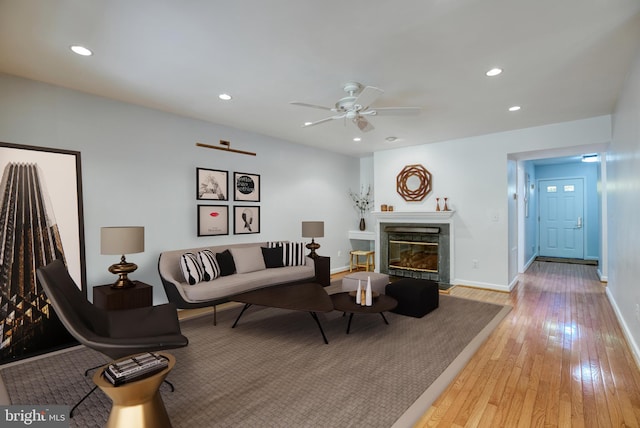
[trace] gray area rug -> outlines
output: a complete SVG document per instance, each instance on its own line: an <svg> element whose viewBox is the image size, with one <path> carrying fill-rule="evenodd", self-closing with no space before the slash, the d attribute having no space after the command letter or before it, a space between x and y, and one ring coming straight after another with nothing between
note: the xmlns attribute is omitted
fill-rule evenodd
<svg viewBox="0 0 640 428"><path fill-rule="evenodd" d="M181 328L190 341L189 347L167 351L176 356L177 364L167 378L177 389L172 393L166 385L161 386L162 396L174 427L390 427L420 398L419 412L424 412L438 395L424 399L423 393L463 351L472 354L476 349L464 350L470 342L477 342L476 348L485 339L476 337L484 329L486 335L508 311L502 306L441 295L439 309L419 319L388 313L389 326L377 315L355 314L349 335L345 334L347 318L338 312L318 314L330 344L325 345L317 326L309 314L270 308L250 307L234 330L230 328L241 308L232 308L218 313L218 325L214 327L210 315L184 321ZM72 405L93 386L91 378L81 376L84 369L108 360L100 354L82 346L62 353L4 368L0 372L12 404L55 404ZM70 425L76 427L101 427L106 423L111 403L101 391L97 391L77 409Z"/></svg>

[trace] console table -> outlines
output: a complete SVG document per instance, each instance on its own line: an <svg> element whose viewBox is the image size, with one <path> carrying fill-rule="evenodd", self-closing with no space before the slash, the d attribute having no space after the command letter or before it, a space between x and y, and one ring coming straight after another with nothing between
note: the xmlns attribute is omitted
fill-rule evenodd
<svg viewBox="0 0 640 428"><path fill-rule="evenodd" d="M153 294L153 286L139 281L133 281L136 286L122 289L113 288L109 285L102 285L93 287L93 302L95 306L105 310L116 310L131 309L152 306Z"/></svg>

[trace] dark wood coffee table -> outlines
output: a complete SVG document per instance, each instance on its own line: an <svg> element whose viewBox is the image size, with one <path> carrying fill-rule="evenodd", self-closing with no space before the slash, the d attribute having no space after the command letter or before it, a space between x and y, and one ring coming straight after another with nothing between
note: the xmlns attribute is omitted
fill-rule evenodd
<svg viewBox="0 0 640 428"><path fill-rule="evenodd" d="M334 309L347 313L350 313L346 333L349 334L352 320L354 313L362 313L366 314L379 313L387 325L389 324L383 312L392 310L397 306L398 302L392 297L382 294L373 300L372 306L362 306L355 303L355 297L350 295L349 292L340 292L342 293L332 294L330 297L333 303Z"/></svg>
<svg viewBox="0 0 640 428"><path fill-rule="evenodd" d="M325 343L329 344L316 312L331 312L334 308L332 300L321 285L317 283L303 283L297 284L267 287L243 293L230 297L230 300L245 304L231 328L235 328L239 320L243 314L251 305L255 305L285 309L309 312L318 325Z"/></svg>

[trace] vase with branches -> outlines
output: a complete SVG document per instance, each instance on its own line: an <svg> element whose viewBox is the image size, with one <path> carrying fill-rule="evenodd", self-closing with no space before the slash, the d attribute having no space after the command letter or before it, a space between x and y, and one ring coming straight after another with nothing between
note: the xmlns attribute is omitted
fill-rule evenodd
<svg viewBox="0 0 640 428"><path fill-rule="evenodd" d="M371 193L371 187L367 185L366 192L364 186L362 186L359 193L356 193L350 190L349 189L349 194L354 204L354 208L358 211L360 218L360 224L359 226L360 230L365 230L366 226L364 218L365 213L370 210L373 205L373 201Z"/></svg>

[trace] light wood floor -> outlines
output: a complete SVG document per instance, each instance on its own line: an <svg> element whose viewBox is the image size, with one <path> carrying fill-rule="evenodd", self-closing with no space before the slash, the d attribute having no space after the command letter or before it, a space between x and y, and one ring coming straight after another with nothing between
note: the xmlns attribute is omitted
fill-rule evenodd
<svg viewBox="0 0 640 428"><path fill-rule="evenodd" d="M461 287L454 287L450 295L511 305L513 309L460 373L414 427L420 428L429 427L636 427L640 426L640 371L625 340L612 308L605 294L605 286L599 282L594 266L543 262L535 262L522 277L511 294Z"/></svg>

